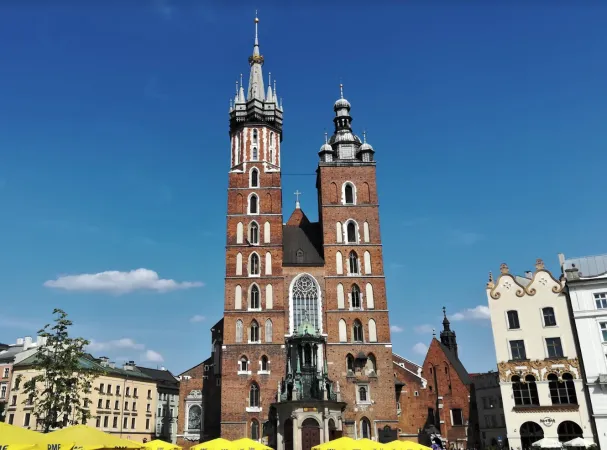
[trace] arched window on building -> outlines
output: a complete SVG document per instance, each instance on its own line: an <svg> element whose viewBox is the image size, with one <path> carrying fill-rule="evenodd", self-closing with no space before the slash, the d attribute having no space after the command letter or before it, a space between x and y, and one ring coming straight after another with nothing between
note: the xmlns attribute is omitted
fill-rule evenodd
<svg viewBox="0 0 607 450"><path fill-rule="evenodd" d="M350 372L354 372L354 359L353 355L349 354L348 354L346 358L346 363L347 371Z"/></svg>
<svg viewBox="0 0 607 450"><path fill-rule="evenodd" d="M346 183L344 187L344 198L345 204L355 204L355 194L353 185L350 183Z"/></svg>
<svg viewBox="0 0 607 450"><path fill-rule="evenodd" d="M270 243L271 241L271 226L269 222L265 222L264 227L264 243Z"/></svg>
<svg viewBox="0 0 607 450"><path fill-rule="evenodd" d="M361 438L371 439L372 435L371 434L371 425L369 420L365 417L363 417L360 422L361 434Z"/></svg>
<svg viewBox="0 0 607 450"><path fill-rule="evenodd" d="M367 390L366 386L360 386L359 389L359 401L362 402L367 402Z"/></svg>
<svg viewBox="0 0 607 450"><path fill-rule="evenodd" d="M240 285L236 285L235 289L234 308L238 310L243 308L242 307L242 289Z"/></svg>
<svg viewBox="0 0 607 450"><path fill-rule="evenodd" d="M338 243L342 243L343 239L343 233L342 226L341 222L336 222L336 242Z"/></svg>
<svg viewBox="0 0 607 450"><path fill-rule="evenodd" d="M250 257L249 268L249 275L259 275L260 273L260 264L259 257L256 253L252 253Z"/></svg>
<svg viewBox="0 0 607 450"><path fill-rule="evenodd" d="M349 262L349 273L352 274L359 274L359 263L357 254L355 251L351 251L348 258Z"/></svg>
<svg viewBox="0 0 607 450"><path fill-rule="evenodd" d="M350 220L347 224L347 242L350 243L356 243L358 242L357 235L357 227L355 222Z"/></svg>
<svg viewBox="0 0 607 450"><path fill-rule="evenodd" d="M539 405L539 397L535 377L532 375L526 375L523 383L520 376L516 375L511 377L512 386L515 405Z"/></svg>
<svg viewBox="0 0 607 450"><path fill-rule="evenodd" d="M544 326L548 327L549 326L556 326L556 319L554 309L551 307L546 307L542 309L543 320L544 322Z"/></svg>
<svg viewBox="0 0 607 450"><path fill-rule="evenodd" d="M369 224L365 220L363 227L364 242L369 242L370 240Z"/></svg>
<svg viewBox="0 0 607 450"><path fill-rule="evenodd" d="M540 425L535 422L528 421L524 423L520 426L521 446L522 449L528 449L532 448L532 444L537 441L543 439L544 435L543 430Z"/></svg>
<svg viewBox="0 0 607 450"><path fill-rule="evenodd" d="M368 375L375 375L377 368L376 360L375 356L371 353L367 356L366 370Z"/></svg>
<svg viewBox="0 0 607 450"><path fill-rule="evenodd" d="M376 323L374 319L369 319L368 324L368 330L369 342L377 342L377 332Z"/></svg>
<svg viewBox="0 0 607 450"><path fill-rule="evenodd" d="M253 129L253 133L252 140L254 144L257 144L258 142L258 131L257 129Z"/></svg>
<svg viewBox="0 0 607 450"><path fill-rule="evenodd" d="M265 372L269 370L268 361L268 360L267 356L263 355L261 359L261 371L263 371Z"/></svg>
<svg viewBox="0 0 607 450"><path fill-rule="evenodd" d="M552 404L577 404L577 396L572 375L568 373L562 374L562 379L560 382L556 374L549 374L547 378L549 382L549 387Z"/></svg>
<svg viewBox="0 0 607 450"><path fill-rule="evenodd" d="M291 296L292 302L292 310L294 331L298 329L301 324L305 322L311 325L315 329L312 331L320 330L319 307L319 290L316 280L311 276L307 274L301 274L295 281L292 286Z"/></svg>
<svg viewBox="0 0 607 450"><path fill-rule="evenodd" d="M564 421L559 424L557 430L558 436L558 440L562 443L567 442L576 438L583 438L583 432L581 428L577 423L570 421Z"/></svg>
<svg viewBox="0 0 607 450"><path fill-rule="evenodd" d="M249 362L247 357L246 356L242 356L240 359L239 364L239 371L242 372L247 372L249 369Z"/></svg>
<svg viewBox="0 0 607 450"><path fill-rule="evenodd" d="M341 252L337 251L335 256L336 260L336 273L339 275L343 274L343 258Z"/></svg>
<svg viewBox="0 0 607 450"><path fill-rule="evenodd" d="M255 245L259 244L259 227L257 223L253 221L253 222L250 223L249 230L249 243Z"/></svg>
<svg viewBox="0 0 607 450"><path fill-rule="evenodd" d="M259 212L259 207L258 203L259 203L257 195L253 194L249 197L249 214L258 214Z"/></svg>
<svg viewBox="0 0 607 450"><path fill-rule="evenodd" d="M344 319L340 319L338 326L339 341L342 342L347 342L347 327L346 323Z"/></svg>
<svg viewBox="0 0 607 450"><path fill-rule="evenodd" d="M255 441L259 441L260 437L260 434L259 423L256 419L252 419L251 422L251 439Z"/></svg>
<svg viewBox="0 0 607 450"><path fill-rule="evenodd" d="M351 307L354 309L360 309L361 307L361 294L358 285L354 284L352 285L351 298Z"/></svg>
<svg viewBox="0 0 607 450"><path fill-rule="evenodd" d="M255 188L259 187L259 172L257 168L253 168L250 173L250 187Z"/></svg>
<svg viewBox="0 0 607 450"><path fill-rule="evenodd" d="M250 407L259 407L260 403L260 396L259 387L256 382L252 382L250 387L249 404Z"/></svg>
<svg viewBox="0 0 607 450"><path fill-rule="evenodd" d="M242 222L239 222L237 225L236 239L236 243L238 244L242 244L243 242L243 226Z"/></svg>
<svg viewBox="0 0 607 450"><path fill-rule="evenodd" d="M374 309L374 299L373 288L371 284L367 283L365 288L366 294L366 299L367 309Z"/></svg>
<svg viewBox="0 0 607 450"><path fill-rule="evenodd" d="M258 159L258 150L257 146L253 146L252 149L252 161L257 161Z"/></svg>
<svg viewBox="0 0 607 450"><path fill-rule="evenodd" d="M255 343L260 342L259 330L259 326L257 322L258 321L253 320L250 325L249 334L249 340L251 343Z"/></svg>
<svg viewBox="0 0 607 450"><path fill-rule="evenodd" d="M362 342L364 341L363 334L363 329L362 324L358 319L354 321L353 328L353 342Z"/></svg>
<svg viewBox="0 0 607 450"><path fill-rule="evenodd" d="M265 325L265 340L267 343L271 343L273 339L273 324L271 320L267 318Z"/></svg>
<svg viewBox="0 0 607 450"><path fill-rule="evenodd" d="M253 310L260 309L260 292L258 286L254 284L252 286L250 291L249 308Z"/></svg>
<svg viewBox="0 0 607 450"><path fill-rule="evenodd" d="M237 320L235 330L235 342L239 343L242 342L243 338L243 323L241 320Z"/></svg>

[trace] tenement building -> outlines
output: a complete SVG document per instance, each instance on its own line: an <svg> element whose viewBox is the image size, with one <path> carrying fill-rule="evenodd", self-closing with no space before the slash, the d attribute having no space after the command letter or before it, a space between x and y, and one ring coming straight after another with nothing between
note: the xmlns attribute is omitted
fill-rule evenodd
<svg viewBox="0 0 607 450"><path fill-rule="evenodd" d="M565 281L555 279L541 260L537 260L535 272L527 272L524 277L511 274L507 265L502 264L499 277L494 281L491 276L486 286L497 358L500 386L506 423L508 444L512 448L528 449L531 444L544 438L566 442L578 437L592 440L593 434L585 396L579 357L576 351L565 292Z"/></svg>
<svg viewBox="0 0 607 450"><path fill-rule="evenodd" d="M316 177L318 221L312 222L297 203L287 222L283 222L281 173L283 158L283 109L274 85L265 84L262 69L264 60L257 40L257 18L253 54L249 57L250 73L248 87L240 84L230 108L230 157L227 211L225 299L221 361L221 436L230 439L246 436L265 441L280 450L303 450L341 435L379 440L395 438L398 422L380 229L374 148L353 132L351 106L342 94L334 104L333 133L320 148Z"/></svg>
<svg viewBox="0 0 607 450"><path fill-rule="evenodd" d="M568 293L574 321L574 328L581 353L584 380L591 404L591 411L595 426L595 430L600 448L607 449L607 255L593 256L569 259L565 259L564 255L559 255L562 269L566 279Z"/></svg>
<svg viewBox="0 0 607 450"><path fill-rule="evenodd" d="M505 418L499 380L499 374L495 371L490 371L485 373L480 373L470 374L475 388L478 417L480 432L481 448L496 448L501 445L504 449L509 447L506 437L506 431Z"/></svg>

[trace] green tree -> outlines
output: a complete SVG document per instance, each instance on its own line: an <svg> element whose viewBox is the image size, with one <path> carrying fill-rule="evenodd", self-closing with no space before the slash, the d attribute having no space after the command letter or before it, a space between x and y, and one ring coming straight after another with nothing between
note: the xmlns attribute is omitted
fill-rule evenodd
<svg viewBox="0 0 607 450"><path fill-rule="evenodd" d="M27 395L26 403L33 404L33 413L39 426L45 433L55 429L86 422L91 416L88 406L87 395L91 393L93 382L100 372L90 368L95 366L87 364L87 355L84 348L90 343L82 338L70 338L68 331L72 323L67 317L67 313L58 308L52 312L55 316L54 325L47 324L37 333L47 341L37 352L35 357L34 368L41 372L24 384L24 391Z"/></svg>

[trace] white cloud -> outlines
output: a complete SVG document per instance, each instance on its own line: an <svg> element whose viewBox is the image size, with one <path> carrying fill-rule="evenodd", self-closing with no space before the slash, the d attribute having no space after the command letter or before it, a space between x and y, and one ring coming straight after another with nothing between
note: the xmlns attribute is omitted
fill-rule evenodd
<svg viewBox="0 0 607 450"><path fill-rule="evenodd" d="M190 322L195 323L201 322L207 319L206 318L206 317L202 315L195 315L190 318Z"/></svg>
<svg viewBox="0 0 607 450"><path fill-rule="evenodd" d="M87 347L88 350L93 352L108 351L118 349L122 349L143 350L145 346L136 342L130 338L121 338L121 339L103 342L91 340L89 345Z"/></svg>
<svg viewBox="0 0 607 450"><path fill-rule="evenodd" d="M427 324L424 324L416 326L415 325L414 330L415 332L421 334L431 333L434 331L434 327L431 325Z"/></svg>
<svg viewBox="0 0 607 450"><path fill-rule="evenodd" d="M108 292L116 294L123 294L139 290L150 290L162 293L176 290L202 287L204 284L198 281L191 282L191 281L180 282L170 279L161 279L155 271L143 268L130 271L129 272L113 271L108 271L92 274L65 275L61 276L54 280L49 280L44 283L45 287L76 291Z"/></svg>
<svg viewBox="0 0 607 450"><path fill-rule="evenodd" d="M164 359L161 354L153 350L148 349L142 356L142 360L150 362L162 362L165 360Z"/></svg>
<svg viewBox="0 0 607 450"><path fill-rule="evenodd" d="M472 320L486 320L490 319L490 311L488 306L483 305L479 305L474 308L464 310L456 313L451 316L451 319L455 321Z"/></svg>
<svg viewBox="0 0 607 450"><path fill-rule="evenodd" d="M404 328L396 325L392 325L390 328L391 332L396 333L400 333L404 331Z"/></svg>
<svg viewBox="0 0 607 450"><path fill-rule="evenodd" d="M421 342L419 342L415 344L412 349L415 353L422 355L426 355L428 349L427 345Z"/></svg>

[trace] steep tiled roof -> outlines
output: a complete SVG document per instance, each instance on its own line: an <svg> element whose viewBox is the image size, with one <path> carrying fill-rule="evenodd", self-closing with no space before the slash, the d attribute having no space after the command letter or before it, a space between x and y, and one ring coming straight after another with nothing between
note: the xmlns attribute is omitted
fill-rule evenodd
<svg viewBox="0 0 607 450"><path fill-rule="evenodd" d="M455 370L458 376L463 383L467 385L472 384L472 381L467 371L457 356L448 347L443 344L439 342L440 347L449 360L449 361Z"/></svg>
<svg viewBox="0 0 607 450"><path fill-rule="evenodd" d="M287 225L283 226L283 265L306 266L324 266L324 261L322 254L322 227L320 223L307 223L300 226L293 226ZM298 252L300 252L300 256L298 258Z"/></svg>

